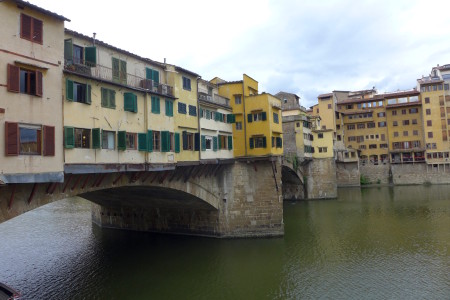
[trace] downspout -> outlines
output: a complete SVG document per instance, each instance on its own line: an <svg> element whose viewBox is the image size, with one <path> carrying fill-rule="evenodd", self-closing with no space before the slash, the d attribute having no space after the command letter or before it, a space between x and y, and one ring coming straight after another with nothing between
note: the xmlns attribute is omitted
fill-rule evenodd
<svg viewBox="0 0 450 300"><path fill-rule="evenodd" d="M244 133L244 138L245 152L245 156L249 155L248 154L247 147L247 138L246 127L247 121L246 117L245 104L245 90L244 79L243 77L242 90L242 97L243 111L243 115Z"/></svg>

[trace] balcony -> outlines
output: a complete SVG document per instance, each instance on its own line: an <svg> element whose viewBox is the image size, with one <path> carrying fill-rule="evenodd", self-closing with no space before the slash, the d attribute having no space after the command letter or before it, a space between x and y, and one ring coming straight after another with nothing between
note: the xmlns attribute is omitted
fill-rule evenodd
<svg viewBox="0 0 450 300"><path fill-rule="evenodd" d="M230 107L229 100L230 99L217 95L218 94L210 95L209 94L202 92L198 92L198 100L201 101L208 102L224 106Z"/></svg>
<svg viewBox="0 0 450 300"><path fill-rule="evenodd" d="M161 84L148 79L119 71L114 70L111 68L97 64L93 65L89 62L85 62L79 59L75 60L67 60L66 58L64 66L65 70L78 74L102 80L116 83L134 88L142 89L169 96L174 96L173 91L173 87L165 84Z"/></svg>

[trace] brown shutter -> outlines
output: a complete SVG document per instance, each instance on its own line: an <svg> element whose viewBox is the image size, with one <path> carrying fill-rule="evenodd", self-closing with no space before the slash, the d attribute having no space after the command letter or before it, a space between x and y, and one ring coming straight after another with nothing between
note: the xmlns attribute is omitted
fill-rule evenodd
<svg viewBox="0 0 450 300"><path fill-rule="evenodd" d="M14 92L19 93L20 91L20 69L19 67L14 65L8 64L7 85L7 90L11 92Z"/></svg>
<svg viewBox="0 0 450 300"><path fill-rule="evenodd" d="M33 23L33 27L32 25L33 30L33 34L32 38L33 42L36 42L42 44L43 42L43 22L40 20L34 18L32 19Z"/></svg>
<svg viewBox="0 0 450 300"><path fill-rule="evenodd" d="M42 97L43 93L43 76L42 72L38 71L35 71L36 75L36 96Z"/></svg>
<svg viewBox="0 0 450 300"><path fill-rule="evenodd" d="M44 144L43 155L46 156L55 156L55 127L53 126L43 126L43 135L44 141L43 146Z"/></svg>
<svg viewBox="0 0 450 300"><path fill-rule="evenodd" d="M5 154L8 156L15 156L19 154L19 130L18 123L6 122L5 123Z"/></svg>
<svg viewBox="0 0 450 300"><path fill-rule="evenodd" d="M21 38L31 40L31 34L32 34L31 30L31 26L32 18L29 16L22 14L21 15Z"/></svg>

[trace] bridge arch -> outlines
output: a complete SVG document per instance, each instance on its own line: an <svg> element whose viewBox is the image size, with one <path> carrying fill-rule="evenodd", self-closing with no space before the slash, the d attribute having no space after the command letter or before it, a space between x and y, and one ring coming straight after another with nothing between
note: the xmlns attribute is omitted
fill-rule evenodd
<svg viewBox="0 0 450 300"><path fill-rule="evenodd" d="M284 199L289 200L294 200L305 199L305 191L303 174L298 170L294 170L292 164L288 163L283 163L282 168L283 195Z"/></svg>

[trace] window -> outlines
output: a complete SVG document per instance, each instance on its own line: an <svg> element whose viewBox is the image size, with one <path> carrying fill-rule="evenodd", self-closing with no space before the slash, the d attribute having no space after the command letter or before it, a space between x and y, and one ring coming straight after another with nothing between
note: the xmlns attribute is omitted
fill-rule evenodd
<svg viewBox="0 0 450 300"><path fill-rule="evenodd" d="M189 133L185 131L184 130L182 134L183 144L183 150L194 150L194 135L193 133Z"/></svg>
<svg viewBox="0 0 450 300"><path fill-rule="evenodd" d="M431 109L426 109L426 115L431 115Z"/></svg>
<svg viewBox="0 0 450 300"><path fill-rule="evenodd" d="M74 147L77 148L90 148L90 142L91 134L91 130L89 129L75 128L74 131L74 135L75 143Z"/></svg>
<svg viewBox="0 0 450 300"><path fill-rule="evenodd" d="M418 113L418 108L410 108L409 111L410 114L413 114Z"/></svg>
<svg viewBox="0 0 450 300"><path fill-rule="evenodd" d="M384 149L388 148L388 144L384 143L382 144L380 144L379 147L380 149Z"/></svg>
<svg viewBox="0 0 450 300"><path fill-rule="evenodd" d="M369 144L369 149L377 149L377 144Z"/></svg>
<svg viewBox="0 0 450 300"><path fill-rule="evenodd" d="M331 109L332 107L332 105L330 104L328 104L328 109Z"/></svg>
<svg viewBox="0 0 450 300"><path fill-rule="evenodd" d="M398 126L398 122L397 121L393 121L393 126Z"/></svg>
<svg viewBox="0 0 450 300"><path fill-rule="evenodd" d="M348 139L349 142L356 141L356 137L354 136L349 136Z"/></svg>
<svg viewBox="0 0 450 300"><path fill-rule="evenodd" d="M191 89L191 80L188 78L183 76L182 79L183 89L186 90L190 91Z"/></svg>
<svg viewBox="0 0 450 300"><path fill-rule="evenodd" d="M101 89L101 103L102 107L111 108L115 109L115 91L110 89L102 88Z"/></svg>
<svg viewBox="0 0 450 300"><path fill-rule="evenodd" d="M127 62L123 60L122 60L112 57L112 75L113 81L118 82L122 84L127 84Z"/></svg>
<svg viewBox="0 0 450 300"><path fill-rule="evenodd" d="M30 16L23 14L21 14L21 23L20 34L21 38L31 41L36 43L43 44L43 22Z"/></svg>
<svg viewBox="0 0 450 300"><path fill-rule="evenodd" d="M33 154L40 155L41 153L41 126L25 125L19 124L19 154L24 155L35 155Z"/></svg>
<svg viewBox="0 0 450 300"><path fill-rule="evenodd" d="M160 98L156 96L151 96L151 112L155 114L160 114Z"/></svg>
<svg viewBox="0 0 450 300"><path fill-rule="evenodd" d="M346 104L346 109L352 109L353 107L353 105L352 104L348 104L347 106Z"/></svg>
<svg viewBox="0 0 450 300"><path fill-rule="evenodd" d="M398 132L394 132L394 137L398 137L399 135L399 133Z"/></svg>
<svg viewBox="0 0 450 300"><path fill-rule="evenodd" d="M316 111L316 113L319 113L319 108L317 108Z"/></svg>
<svg viewBox="0 0 450 300"><path fill-rule="evenodd" d="M413 134L414 136L418 136L419 134L418 130L413 130Z"/></svg>
<svg viewBox="0 0 450 300"><path fill-rule="evenodd" d="M242 122L237 122L235 123L236 125L236 130L242 130Z"/></svg>
<svg viewBox="0 0 450 300"><path fill-rule="evenodd" d="M73 53L73 63L78 64L83 64L84 62L84 53L83 48L77 45L73 45L72 49Z"/></svg>
<svg viewBox="0 0 450 300"><path fill-rule="evenodd" d="M403 131L403 136L408 136L408 131Z"/></svg>
<svg viewBox="0 0 450 300"><path fill-rule="evenodd" d="M278 124L279 122L279 117L278 113L275 113L274 111L273 116L274 123Z"/></svg>
<svg viewBox="0 0 450 300"><path fill-rule="evenodd" d="M339 124L337 124L336 127L337 130L340 130L341 129Z"/></svg>
<svg viewBox="0 0 450 300"><path fill-rule="evenodd" d="M393 110L392 113L393 117L395 115L397 115L397 111L395 110Z"/></svg>
<svg viewBox="0 0 450 300"><path fill-rule="evenodd" d="M367 123L367 128L375 128L376 126L376 124L372 122L371 123Z"/></svg>
<svg viewBox="0 0 450 300"><path fill-rule="evenodd" d="M228 149L227 140L228 142L227 136L223 135L219 135L218 140L219 146L218 144L218 149L223 150L224 150Z"/></svg>
<svg viewBox="0 0 450 300"><path fill-rule="evenodd" d="M166 99L165 102L165 112L166 116L171 116L172 118L173 114L173 101Z"/></svg>
<svg viewBox="0 0 450 300"><path fill-rule="evenodd" d="M296 127L300 127L300 122L296 122ZM339 126L338 124L337 126Z"/></svg>
<svg viewBox="0 0 450 300"><path fill-rule="evenodd" d="M211 136L205 136L205 143L203 148L206 150L212 150L213 144L213 137Z"/></svg>
<svg viewBox="0 0 450 300"><path fill-rule="evenodd" d="M146 68L146 78L147 80L151 80L153 81L153 85L154 87L158 87L159 85L159 71L150 68Z"/></svg>
<svg viewBox="0 0 450 300"><path fill-rule="evenodd" d="M432 120L427 120L427 125L428 127L432 126Z"/></svg>
<svg viewBox="0 0 450 300"><path fill-rule="evenodd" d="M102 131L102 148L105 149L114 150L115 148L115 132L109 131Z"/></svg>
<svg viewBox="0 0 450 300"><path fill-rule="evenodd" d="M318 147L319 153L326 153L327 151L327 147Z"/></svg>
<svg viewBox="0 0 450 300"><path fill-rule="evenodd" d="M137 113L138 109L137 104L137 95L136 95L133 93L125 92L124 95L124 110L127 111Z"/></svg>
<svg viewBox="0 0 450 300"><path fill-rule="evenodd" d="M169 150L170 152L174 152L175 150L175 134L171 132L169 134L170 143Z"/></svg>
<svg viewBox="0 0 450 300"><path fill-rule="evenodd" d="M89 85L73 81L67 78L66 83L66 99L70 101L88 104L91 104L91 86Z"/></svg>
<svg viewBox="0 0 450 300"><path fill-rule="evenodd" d="M197 111L196 107L197 106L189 105L189 115L193 116L197 116Z"/></svg>
<svg viewBox="0 0 450 300"><path fill-rule="evenodd" d="M68 65L74 64L81 65L83 64L89 66L95 66L97 62L97 51L95 46L91 47L83 47L76 45L74 45L72 39L64 39L64 54L65 64ZM90 69L81 68L79 69L74 68L73 70L77 70L83 72L84 72Z"/></svg>
<svg viewBox="0 0 450 300"><path fill-rule="evenodd" d="M161 135L160 131L154 131L152 132L153 136L153 151L155 152L159 152L161 149Z"/></svg>
<svg viewBox="0 0 450 300"><path fill-rule="evenodd" d="M354 130L355 129L355 125L353 124L349 124L348 126L347 124L347 129L350 130Z"/></svg>
<svg viewBox="0 0 450 300"><path fill-rule="evenodd" d="M378 122L378 127L386 127L386 122Z"/></svg>
<svg viewBox="0 0 450 300"><path fill-rule="evenodd" d="M425 103L428 104L430 103L430 98L429 97L425 97Z"/></svg>
<svg viewBox="0 0 450 300"><path fill-rule="evenodd" d="M417 124L417 119L412 119L412 124L415 125Z"/></svg>
<svg viewBox="0 0 450 300"><path fill-rule="evenodd" d="M34 155L55 156L55 127L51 126L46 126L26 124L22 124L11 122L5 122L5 155L9 156L26 155Z"/></svg>
<svg viewBox="0 0 450 300"><path fill-rule="evenodd" d="M403 120L402 124L405 126L409 125L410 124L409 120Z"/></svg>
<svg viewBox="0 0 450 300"><path fill-rule="evenodd" d="M365 129L365 124L364 123L361 123L357 124L357 129Z"/></svg>
<svg viewBox="0 0 450 300"><path fill-rule="evenodd" d="M187 110L186 112L186 104L179 102L178 103L178 113L182 114L186 114Z"/></svg>
<svg viewBox="0 0 450 300"><path fill-rule="evenodd" d="M250 138L250 149L255 148L266 148L266 137L262 136L263 137L254 137Z"/></svg>
<svg viewBox="0 0 450 300"><path fill-rule="evenodd" d="M385 117L386 116L385 112L380 112L376 115L379 117Z"/></svg>
<svg viewBox="0 0 450 300"><path fill-rule="evenodd" d="M318 138L321 139L323 138L323 133L318 133Z"/></svg>
<svg viewBox="0 0 450 300"><path fill-rule="evenodd" d="M136 133L128 133L127 131L126 136L126 149L136 149Z"/></svg>
<svg viewBox="0 0 450 300"><path fill-rule="evenodd" d="M241 95L236 95L234 96L235 102L235 104L241 104L242 102L242 100Z"/></svg>
<svg viewBox="0 0 450 300"><path fill-rule="evenodd" d="M8 64L7 75L7 90L11 92L21 93L33 95L37 96L42 97L43 91L43 76L42 72L34 70L24 69L14 65Z"/></svg>
<svg viewBox="0 0 450 300"><path fill-rule="evenodd" d="M258 113L248 114L248 121L249 123L252 122L252 117L253 119L253 121L265 121L266 119L266 112L256 112Z"/></svg>
<svg viewBox="0 0 450 300"><path fill-rule="evenodd" d="M428 138L433 138L433 132L428 132L427 134Z"/></svg>

